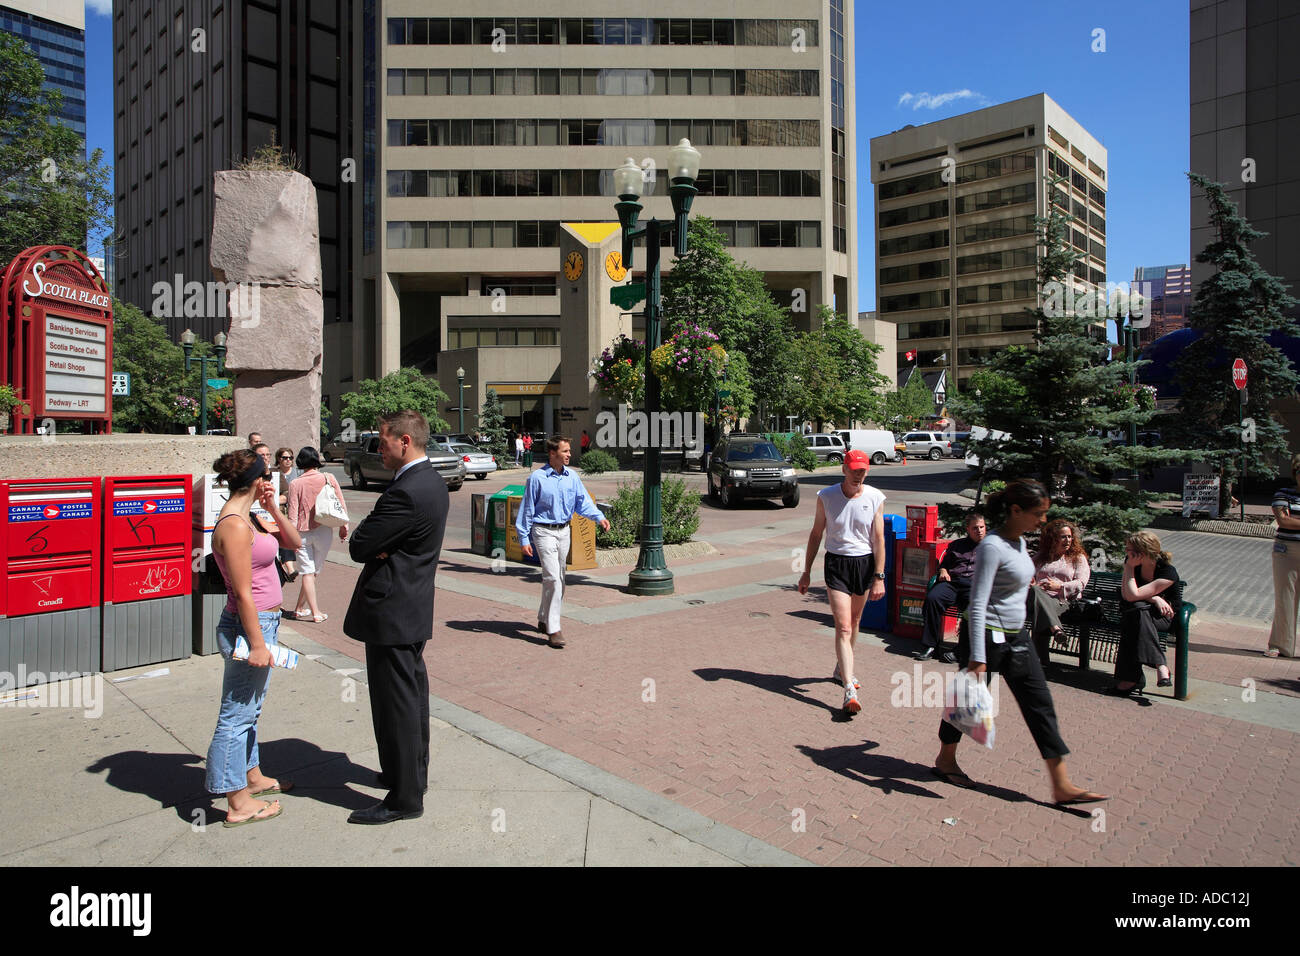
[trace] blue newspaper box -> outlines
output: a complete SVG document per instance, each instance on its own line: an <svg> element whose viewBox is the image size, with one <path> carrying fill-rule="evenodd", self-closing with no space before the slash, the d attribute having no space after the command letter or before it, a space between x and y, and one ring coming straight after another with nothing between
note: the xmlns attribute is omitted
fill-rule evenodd
<svg viewBox="0 0 1300 956"><path fill-rule="evenodd" d="M894 557L896 542L907 539L907 523L904 515L884 514L885 534L885 578L886 592L883 599L865 604L861 620L861 630L888 632L892 630L895 586ZM877 565L877 571L882 569Z"/></svg>

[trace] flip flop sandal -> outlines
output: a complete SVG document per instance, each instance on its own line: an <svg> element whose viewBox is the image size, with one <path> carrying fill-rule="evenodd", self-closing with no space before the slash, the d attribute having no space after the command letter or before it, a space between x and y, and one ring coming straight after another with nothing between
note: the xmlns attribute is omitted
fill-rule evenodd
<svg viewBox="0 0 1300 956"><path fill-rule="evenodd" d="M273 805L269 805L250 817L236 822L224 821L223 827L230 828L237 827L252 823L264 822L279 816L283 811L283 806L277 806L274 813L266 814L266 812Z"/></svg>
<svg viewBox="0 0 1300 956"><path fill-rule="evenodd" d="M1067 806L1100 802L1108 800L1109 797L1090 792L1086 792L1075 797L1053 802L1055 806Z"/></svg>
<svg viewBox="0 0 1300 956"><path fill-rule="evenodd" d="M291 792L294 788L295 784L291 782L282 782L279 786L265 789L254 792L249 792L251 797L259 797L269 795L286 794Z"/></svg>
<svg viewBox="0 0 1300 956"><path fill-rule="evenodd" d="M329 619L329 615L327 613L323 613L310 619L317 624L323 623Z"/></svg>
<svg viewBox="0 0 1300 956"><path fill-rule="evenodd" d="M938 767L933 767L932 772L934 775L945 782L963 789L976 789L978 784L962 772L951 773L940 770Z"/></svg>

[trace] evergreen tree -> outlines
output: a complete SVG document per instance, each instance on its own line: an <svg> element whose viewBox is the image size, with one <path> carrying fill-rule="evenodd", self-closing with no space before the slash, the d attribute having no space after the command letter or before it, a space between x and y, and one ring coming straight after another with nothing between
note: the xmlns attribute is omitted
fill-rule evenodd
<svg viewBox="0 0 1300 956"><path fill-rule="evenodd" d="M972 441L970 445L983 462L983 480L1038 479L1052 497L1051 517L1072 518L1090 543L1104 546L1104 563L1116 565L1122 560L1123 539L1149 522L1148 494L1114 481L1111 477L1142 466L1182 460L1180 451L1112 445L1106 435L1113 430L1126 430L1130 422L1144 426L1155 410L1128 386L1130 363L1107 360L1108 348L1094 326L1098 315L1106 312L1104 300L1069 293L1070 273L1078 268L1067 242L1069 218L1053 208L1047 217L1039 218L1039 307L1029 310L1036 317L1035 347L1012 346L996 354L983 371L990 395L976 381L948 404L962 420L1009 434L1009 439ZM962 506L945 505L941 511L946 527L960 526Z"/></svg>
<svg viewBox="0 0 1300 956"><path fill-rule="evenodd" d="M1262 269L1248 245L1266 234L1253 229L1228 196L1224 186L1192 173L1188 176L1205 193L1216 235L1195 261L1216 266L1216 272L1200 284L1189 318L1189 327L1202 333L1183 352L1174 365L1176 380L1182 390L1174 432L1180 444L1198 451L1197 458L1217 464L1221 480L1222 500L1226 511L1233 483L1239 479L1244 446L1250 476L1276 477L1278 462L1290 454L1285 427L1269 411L1274 400L1292 397L1300 380L1284 354L1266 340L1275 331L1291 336L1300 334L1296 320L1285 313L1297 303L1280 280ZM1231 362L1242 357L1248 367L1248 400L1243 416L1254 421L1254 440L1244 442L1239 422L1239 395L1231 379Z"/></svg>
<svg viewBox="0 0 1300 956"><path fill-rule="evenodd" d="M486 392L485 399L479 418L479 431L486 434L488 439L485 449L503 464L508 454L506 446L507 431L502 402L494 389L489 388Z"/></svg>

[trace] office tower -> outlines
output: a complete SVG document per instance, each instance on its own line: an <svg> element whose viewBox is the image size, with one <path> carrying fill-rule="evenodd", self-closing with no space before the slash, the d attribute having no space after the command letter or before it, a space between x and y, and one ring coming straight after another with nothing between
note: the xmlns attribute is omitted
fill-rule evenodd
<svg viewBox="0 0 1300 956"><path fill-rule="evenodd" d="M712 217L735 257L764 272L769 286L806 329L823 303L854 320L854 201L848 172L854 169L851 5L842 1L745 4L743 17L647 18L644 4L608 2L597 17L572 17L556 3L518 0L475 8L472 20L455 4L366 3L366 31L377 39L375 61L365 65L365 125L381 138L366 163L367 202L353 344L358 378L413 364L438 375L445 391L455 395L457 366L472 369L475 409L490 385L502 395L510 422L550 432L561 425L560 410L591 411L584 385L575 392L560 373L560 351L578 350L586 366L609 343L560 325L567 284L561 267L567 223L582 224L590 237L616 218L611 171L630 156L647 169L646 216L671 219L666 176L649 168L667 165L669 148L687 137L703 154L693 214Z"/></svg>
<svg viewBox="0 0 1300 956"><path fill-rule="evenodd" d="M181 4L156 0L116 0L113 17L116 251L116 294L151 313L159 282L169 291L176 282L212 281L208 250L212 225L214 172L233 168L272 140L296 154L299 169L317 187L325 325L324 394L333 396L350 376L351 271L354 267L353 224L361 205L359 160L362 146L353 115L353 83L361 68L353 49L359 44L360 4L351 0L200 0ZM208 341L230 321L222 313L168 317L168 331L174 341L187 326Z"/></svg>
<svg viewBox="0 0 1300 956"><path fill-rule="evenodd" d="M1076 255L1070 284L1082 291L1105 285L1106 261L1105 219L1107 152L1095 138L1047 95L1039 94L920 126L911 126L870 140L872 180L875 187L877 308L879 319L897 322L898 369L915 364L921 372L946 370L947 392L960 391L986 358L1007 346L1033 342L1034 318L1025 311L1038 303L1037 265L1039 253L1034 218L1049 211L1048 177L1061 180L1051 191L1051 205L1072 217L1067 236Z"/></svg>
<svg viewBox="0 0 1300 956"><path fill-rule="evenodd" d="M1252 243L1252 252L1264 269L1290 286L1291 294L1300 298L1300 162L1300 58L1294 54L1300 39L1300 9L1295 2L1259 2L1190 0L1190 150L1192 170L1227 186L1228 195L1254 227L1268 235ZM1193 259L1215 238L1206 201L1193 185L1191 194L1191 254ZM1191 270L1194 288L1210 274L1212 266L1192 261ZM1300 317L1300 305L1290 313Z"/></svg>
<svg viewBox="0 0 1300 956"><path fill-rule="evenodd" d="M1192 299L1191 269L1184 265L1135 268L1131 289L1149 296L1149 310L1150 324L1138 331L1138 348L1143 347L1163 335L1186 326Z"/></svg>
<svg viewBox="0 0 1300 956"><path fill-rule="evenodd" d="M45 75L44 87L60 90L63 100L59 117L85 140L86 131L85 13L83 0L5 0L0 6L0 32L10 33L27 41L39 59Z"/></svg>

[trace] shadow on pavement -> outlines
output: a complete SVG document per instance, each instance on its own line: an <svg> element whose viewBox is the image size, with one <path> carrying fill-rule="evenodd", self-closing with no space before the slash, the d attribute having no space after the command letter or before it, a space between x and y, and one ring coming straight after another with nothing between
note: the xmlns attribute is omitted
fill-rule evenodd
<svg viewBox="0 0 1300 956"><path fill-rule="evenodd" d="M821 749L799 744L796 749L816 764L850 779L878 789L885 793L899 792L915 796L940 799L941 795L919 784L921 780L932 781L934 777L929 767L889 755L869 752L880 746L875 742L865 739L862 744L839 746Z"/></svg>
<svg viewBox="0 0 1300 956"><path fill-rule="evenodd" d="M472 621L446 621L445 626L452 629L474 633L489 633L542 646L548 645L547 639L536 631L533 625L516 621L474 620Z"/></svg>
<svg viewBox="0 0 1300 956"><path fill-rule="evenodd" d="M834 706L807 694L799 689L802 685L813 683L833 683L829 677L794 678L787 675L766 674L730 668L699 668L694 671L702 679L710 682L725 679L748 684L757 688L826 710L838 721L846 721L852 719L843 714L842 708Z"/></svg>
<svg viewBox="0 0 1300 956"><path fill-rule="evenodd" d="M193 754L159 754L135 750L106 755L85 769L90 773L107 773L105 783L121 791L142 794L164 806L174 808L179 818L188 823L194 822L194 809L201 809L205 822L216 802L225 797L206 793L204 758ZM296 738L259 742L262 765L267 776L294 782L290 798L309 798L350 811L373 805L377 797L348 789L347 784L374 786L375 771L352 762L343 752L323 750L318 745ZM224 808L216 811L224 820Z"/></svg>

